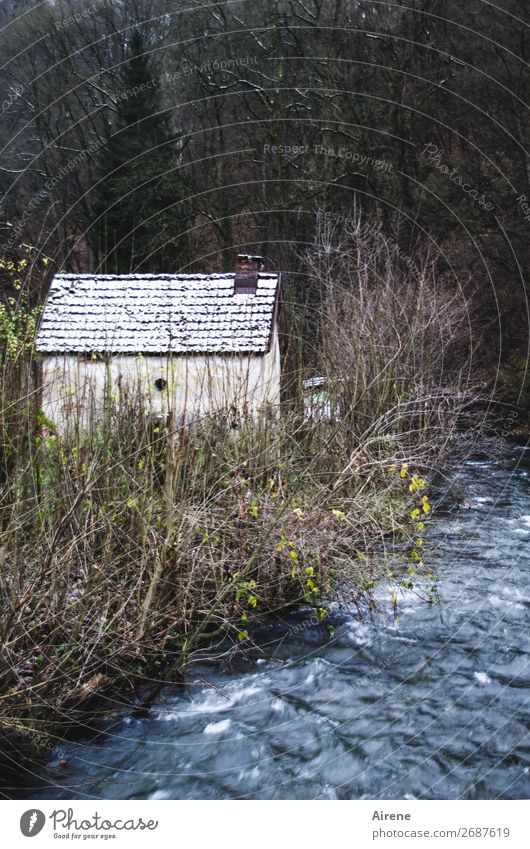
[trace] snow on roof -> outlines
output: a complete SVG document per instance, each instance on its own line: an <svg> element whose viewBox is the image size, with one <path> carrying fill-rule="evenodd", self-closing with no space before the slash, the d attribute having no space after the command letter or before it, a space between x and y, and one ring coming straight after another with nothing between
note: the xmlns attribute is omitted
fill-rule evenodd
<svg viewBox="0 0 530 849"><path fill-rule="evenodd" d="M266 353L269 349L279 278L278 274L263 272L259 274L256 294L234 294L234 274L155 275L151 274L109 275L56 275L52 282L37 335L37 349L41 352L56 353L60 352L165 353L170 350L176 353Z"/></svg>

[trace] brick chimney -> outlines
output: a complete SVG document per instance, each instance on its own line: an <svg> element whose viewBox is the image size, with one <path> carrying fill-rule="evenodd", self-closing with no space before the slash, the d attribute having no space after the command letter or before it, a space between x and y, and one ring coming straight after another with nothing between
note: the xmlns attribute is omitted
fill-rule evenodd
<svg viewBox="0 0 530 849"><path fill-rule="evenodd" d="M234 294L256 294L258 282L259 272L263 270L265 264L262 256L254 256L243 254L239 254L236 259L235 270Z"/></svg>

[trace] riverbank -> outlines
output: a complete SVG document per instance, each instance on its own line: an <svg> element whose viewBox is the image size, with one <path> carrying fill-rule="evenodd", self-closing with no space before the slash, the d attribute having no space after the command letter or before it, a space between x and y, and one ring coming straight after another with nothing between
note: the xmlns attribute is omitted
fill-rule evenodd
<svg viewBox="0 0 530 849"><path fill-rule="evenodd" d="M156 699L148 716L115 717L100 724L98 732L61 748L62 767L57 754L48 757L35 776L22 777L25 798L101 799L421 799L523 799L529 797L528 701L530 644L526 635L526 618L530 603L528 543L530 532L528 492L529 452L508 445L500 454L495 441L479 441L449 478L441 480L435 494L438 511L428 535L429 559L439 578L441 604L424 604L415 590L400 588L397 619L389 592L393 582L382 580L374 591L375 616L336 613L334 638L324 641L318 627L307 627L308 609L265 620L256 638L257 646L243 655L224 657L223 662L194 664L185 689L167 689Z"/></svg>
<svg viewBox="0 0 530 849"><path fill-rule="evenodd" d="M458 461L453 436L474 395L465 378L471 354L467 308L438 277L430 251L419 249L414 287L394 256L394 241L375 228L347 226L335 247L329 221L319 214L319 231L304 260L308 283L318 301L313 323L303 305L285 299L280 409L265 411L254 421L241 410L221 409L204 420L179 428L182 410L171 411L165 420L155 421L144 383L125 388L105 378L102 409L83 407L83 423L77 417L75 400L68 403L67 433L58 434L39 408L41 362L33 344L38 315L23 299L0 312L6 345L0 351L5 404L1 410L0 519L0 635L4 648L0 716L2 726L26 737L37 751L93 717L149 704L166 682L180 680L187 665L205 650L214 656L227 639L235 647L251 645L259 617L309 604L321 635L334 637L328 611L331 602L370 604L376 582L387 577L392 583L394 604L400 587L415 587L418 577L425 577L432 601L437 587L423 551L423 530L430 511L428 484L436 467Z"/></svg>
<svg viewBox="0 0 530 849"><path fill-rule="evenodd" d="M310 605L328 637L334 632L327 622L329 604L335 600L357 601L369 595L379 577L394 574L397 586L404 576L410 584L425 568L421 556L424 521L430 509L426 483L403 456L388 455L390 443L351 452L334 435L334 425L298 422L286 416L274 430L247 422L235 436L214 420L187 430L155 425L132 410L116 410L108 422L90 433L34 437L28 447L27 464L12 483L10 510L4 509L2 537L3 595L1 626L4 647L0 720L4 730L26 740L36 755L92 718L148 703L166 682L180 680L189 659L205 645L213 654L217 643L228 638L238 647L252 642L254 623L267 613L281 611L301 603ZM391 550L394 537L406 551L399 557Z"/></svg>

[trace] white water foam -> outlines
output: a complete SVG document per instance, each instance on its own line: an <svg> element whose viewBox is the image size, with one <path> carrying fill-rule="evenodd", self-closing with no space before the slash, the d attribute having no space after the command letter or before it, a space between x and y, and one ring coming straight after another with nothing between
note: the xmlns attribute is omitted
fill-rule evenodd
<svg viewBox="0 0 530 849"><path fill-rule="evenodd" d="M231 719L226 719L220 721L216 723L210 723L204 728L203 733L208 735L217 734L227 731L231 724Z"/></svg>
<svg viewBox="0 0 530 849"><path fill-rule="evenodd" d="M492 683L491 679L486 673L482 672L475 672L474 677L478 683L482 685L486 685Z"/></svg>

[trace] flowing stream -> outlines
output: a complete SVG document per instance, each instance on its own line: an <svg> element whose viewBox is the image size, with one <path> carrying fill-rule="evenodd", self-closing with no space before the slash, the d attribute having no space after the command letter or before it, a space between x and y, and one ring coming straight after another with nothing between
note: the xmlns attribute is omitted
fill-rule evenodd
<svg viewBox="0 0 530 849"><path fill-rule="evenodd" d="M398 622L393 618L385 585L378 589L380 613L361 622L352 615L338 614L334 638L326 642L317 628L307 626L308 612L301 611L282 626L272 623L262 629L261 650L228 664L202 666L186 690L167 690L147 717L108 720L98 736L64 745L29 782L34 798L207 799L247 798L358 799L481 799L530 797L530 509L529 486L530 451L516 447L498 459L476 456L465 463L450 487L457 500L445 494L427 535L426 550L439 578L440 605L429 605L408 590L400 598Z"/></svg>

